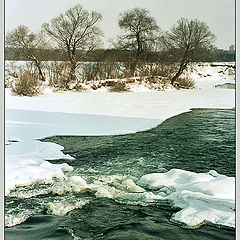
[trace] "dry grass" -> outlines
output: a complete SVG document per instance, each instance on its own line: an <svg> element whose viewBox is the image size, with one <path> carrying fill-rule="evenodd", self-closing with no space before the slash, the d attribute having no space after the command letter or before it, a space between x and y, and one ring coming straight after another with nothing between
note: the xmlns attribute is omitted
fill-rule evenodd
<svg viewBox="0 0 240 240"><path fill-rule="evenodd" d="M19 70L11 61L10 65L5 66L5 78L4 85L5 83L5 88L11 88L12 86L12 84L14 80L15 79L19 77L17 72L19 72Z"/></svg>
<svg viewBox="0 0 240 240"><path fill-rule="evenodd" d="M159 76L169 78L174 70L175 69L175 65L173 64L155 63L149 63L147 64L143 62L144 63L139 63L138 68L138 75L141 76L150 76L154 77Z"/></svg>
<svg viewBox="0 0 240 240"><path fill-rule="evenodd" d="M128 87L126 82L121 81L117 81L110 89L111 92L129 92L130 90Z"/></svg>
<svg viewBox="0 0 240 240"><path fill-rule="evenodd" d="M4 84L5 88L11 88L12 84L12 78L8 76L10 75L5 75L5 79Z"/></svg>

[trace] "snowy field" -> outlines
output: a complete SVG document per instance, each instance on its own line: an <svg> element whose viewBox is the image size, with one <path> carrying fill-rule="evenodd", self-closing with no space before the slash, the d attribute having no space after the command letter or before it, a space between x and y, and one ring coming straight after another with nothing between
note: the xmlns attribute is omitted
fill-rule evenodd
<svg viewBox="0 0 240 240"><path fill-rule="evenodd" d="M62 147L53 143L41 142L37 140L47 136L62 135L94 135L130 133L151 128L157 125L169 117L188 111L192 108L235 108L235 90L215 88L216 84L235 83L232 75L219 73L219 67L199 66L198 72L192 72L196 83L196 88L192 90L150 91L145 91L121 93L113 93L101 91L80 93L72 92L53 93L49 92L37 97L22 97L12 96L8 88L5 93L6 119L6 132L5 147L6 151L5 170L6 196L15 185L28 184L37 181L48 181L53 177L63 177L65 172L74 170L68 164L52 164L44 160L65 158L74 160L71 156L62 154ZM185 223L191 227L198 225L205 221L209 221L216 224L234 227L235 201L235 179L213 172L198 174L177 169L166 173L157 173L144 176L140 179L139 185L156 189L176 189L166 197L164 194L154 195L148 192L124 195L117 197L130 199L143 198L147 199L158 198L166 198L174 200L175 205L183 209L173 217L174 220Z"/></svg>

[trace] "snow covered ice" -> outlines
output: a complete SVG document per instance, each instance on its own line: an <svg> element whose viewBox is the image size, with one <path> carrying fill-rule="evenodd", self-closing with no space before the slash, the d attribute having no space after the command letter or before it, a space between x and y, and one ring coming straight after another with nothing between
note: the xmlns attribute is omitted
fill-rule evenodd
<svg viewBox="0 0 240 240"><path fill-rule="evenodd" d="M166 173L154 173L143 176L140 180L140 184L150 189L159 189L158 199L167 199L172 200L175 207L183 208L183 209L172 216L172 220L180 222L185 224L189 227L195 227L207 222L214 224L227 226L231 227L235 227L235 178L222 175L213 170L208 173L199 173L199 174L179 169L173 169Z"/></svg>

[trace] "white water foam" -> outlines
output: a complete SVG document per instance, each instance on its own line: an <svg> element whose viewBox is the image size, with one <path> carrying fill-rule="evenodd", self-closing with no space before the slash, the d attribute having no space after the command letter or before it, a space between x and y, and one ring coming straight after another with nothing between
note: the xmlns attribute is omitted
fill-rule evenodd
<svg viewBox="0 0 240 240"><path fill-rule="evenodd" d="M171 200L172 206L182 209L171 216L171 221L178 222L183 224L188 228L196 228L206 223L234 228L235 224L235 178L222 175L212 170L207 173L196 173L179 169L173 169L165 173L153 173L142 176L139 180L120 175L100 176L95 176L95 180L89 183L82 177L76 175L64 178L63 180L55 182L38 191L25 191L20 190L10 193L10 196L26 198L35 197L40 194L52 194L57 196L61 196L62 201L58 199L44 203L48 213L56 215L65 215L74 209L80 208L90 202L85 199L74 199L67 197L70 194L88 191L96 194L94 196L114 199L121 202L126 202L133 205L137 204L144 205L158 201ZM6 222L7 226L13 226L24 221L34 213L25 211L20 214L15 215L7 214Z"/></svg>
<svg viewBox="0 0 240 240"><path fill-rule="evenodd" d="M73 210L78 208L82 208L85 205L89 203L89 201L87 200L80 200L76 202L72 202L72 203L65 200L63 201L56 201L48 203L48 208L47 212L50 214L61 216L63 216L67 214L69 212Z"/></svg>
<svg viewBox="0 0 240 240"><path fill-rule="evenodd" d="M29 210L25 210L27 211L23 211L17 214L18 215L12 214L5 214L5 226L8 227L12 227L17 225L20 224L28 219L32 214L33 213Z"/></svg>

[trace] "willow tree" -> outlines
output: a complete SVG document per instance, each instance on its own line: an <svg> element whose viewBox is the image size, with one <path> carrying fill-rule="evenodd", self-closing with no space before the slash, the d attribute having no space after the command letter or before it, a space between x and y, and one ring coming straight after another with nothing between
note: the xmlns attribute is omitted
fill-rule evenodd
<svg viewBox="0 0 240 240"><path fill-rule="evenodd" d="M61 14L57 17L52 19L50 23L43 24L43 29L50 38L56 43L57 43L56 48L60 48L67 54L70 64L70 72L69 81L76 79L77 55L77 51L82 53L86 57L90 52L96 48L101 44L101 40L102 32L96 25L102 18L101 14L96 12L89 12L83 9L81 5L77 4L76 6L68 10L63 14Z"/></svg>
<svg viewBox="0 0 240 240"><path fill-rule="evenodd" d="M7 33L6 36L6 45L19 50L27 60L33 62L35 67L38 69L40 79L44 81L45 79L44 75L41 68L41 57L42 51L41 51L44 47L45 45L41 33L36 34L30 31L28 27L23 25L20 25L13 30Z"/></svg>
<svg viewBox="0 0 240 240"><path fill-rule="evenodd" d="M122 50L126 50L130 52L133 56L133 60L130 68L131 74L134 74L137 64L139 60L144 54L146 52L150 51L152 45L156 42L159 37L160 32L155 19L149 15L149 10L142 8L134 8L134 9L126 11L120 14L119 25L120 29L124 32L118 37L118 40L115 46Z"/></svg>
<svg viewBox="0 0 240 240"><path fill-rule="evenodd" d="M169 55L172 62L177 64L177 70L171 78L172 84L178 78L192 61L200 60L201 62L206 55L209 51L209 47L215 40L215 36L209 29L206 23L200 21L196 19L195 20L191 20L184 18L180 18L177 22L171 29L170 31L166 33L163 39L163 43Z"/></svg>

